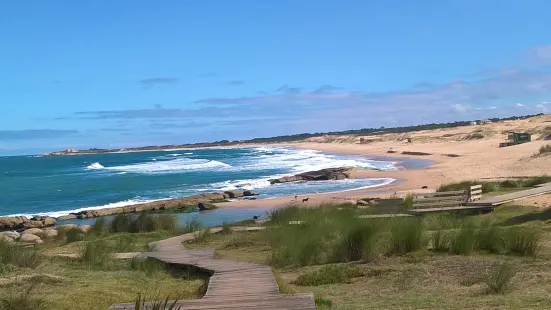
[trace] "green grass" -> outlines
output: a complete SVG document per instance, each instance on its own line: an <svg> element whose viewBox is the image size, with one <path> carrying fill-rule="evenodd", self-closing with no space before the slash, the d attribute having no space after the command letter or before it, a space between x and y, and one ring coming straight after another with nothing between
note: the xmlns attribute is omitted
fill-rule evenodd
<svg viewBox="0 0 551 310"><path fill-rule="evenodd" d="M482 192L487 193L499 191L509 189L519 189L530 188L540 184L551 182L551 176L544 175L540 176L536 176L527 178L511 179L500 181L484 181L478 180L466 181L455 183L445 184L441 186L437 189L438 192L451 191L466 189L474 185L482 185Z"/></svg>
<svg viewBox="0 0 551 310"><path fill-rule="evenodd" d="M163 230L168 231L175 231L177 227L176 222L176 218L174 215L166 214L151 214L143 212L138 215L130 214L119 214L114 217L109 224L109 231L113 233L128 232L132 233L145 232L151 232ZM96 229L99 230L106 224L101 223L101 226Z"/></svg>
<svg viewBox="0 0 551 310"><path fill-rule="evenodd" d="M505 243L505 247L507 252L517 254L523 256L527 256L536 257L541 249L542 243L541 233L532 229L527 228L523 227L512 227L508 229L504 235Z"/></svg>
<svg viewBox="0 0 551 310"><path fill-rule="evenodd" d="M345 264L343 265L330 265L323 267L319 270L305 273L300 275L293 283L300 286L317 286L326 284L345 283L350 283L353 278L360 277L364 275L364 271L360 268L354 265Z"/></svg>

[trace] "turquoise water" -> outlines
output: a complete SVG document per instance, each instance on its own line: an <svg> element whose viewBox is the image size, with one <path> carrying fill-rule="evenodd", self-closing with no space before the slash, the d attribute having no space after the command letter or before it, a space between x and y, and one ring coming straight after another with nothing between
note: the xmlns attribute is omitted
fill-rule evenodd
<svg viewBox="0 0 551 310"><path fill-rule="evenodd" d="M55 216L86 209L121 206L160 199L172 198L199 193L236 189L250 189L261 193L260 198L333 191L342 191L365 187L373 187L391 183L394 179L363 179L280 184L270 185L267 179L330 167L354 166L360 169L396 169L398 162L377 160L364 156L345 156L309 150L299 150L283 147L251 147L253 148L195 149L148 152L50 157L28 156L0 157L0 216L45 214Z"/></svg>

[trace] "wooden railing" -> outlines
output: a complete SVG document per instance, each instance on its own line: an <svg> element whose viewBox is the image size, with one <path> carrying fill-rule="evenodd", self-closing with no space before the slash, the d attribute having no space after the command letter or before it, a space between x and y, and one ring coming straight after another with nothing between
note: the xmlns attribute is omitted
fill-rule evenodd
<svg viewBox="0 0 551 310"><path fill-rule="evenodd" d="M465 205L467 202L481 199L482 189L482 185L476 185L464 190L440 192L421 194L415 194L413 198L413 209L421 209L438 208L455 207Z"/></svg>

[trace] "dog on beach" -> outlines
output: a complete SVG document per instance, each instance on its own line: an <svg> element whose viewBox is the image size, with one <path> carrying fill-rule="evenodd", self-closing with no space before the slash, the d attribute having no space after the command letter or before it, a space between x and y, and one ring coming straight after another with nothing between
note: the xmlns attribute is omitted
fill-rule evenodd
<svg viewBox="0 0 551 310"><path fill-rule="evenodd" d="M302 203L308 202L309 200L309 198L304 198L306 199L302 199Z"/></svg>

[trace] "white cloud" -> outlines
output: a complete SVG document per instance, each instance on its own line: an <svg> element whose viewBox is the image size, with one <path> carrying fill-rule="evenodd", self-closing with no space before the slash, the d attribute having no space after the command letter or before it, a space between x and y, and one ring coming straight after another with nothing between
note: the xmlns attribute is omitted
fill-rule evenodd
<svg viewBox="0 0 551 310"><path fill-rule="evenodd" d="M466 105L457 103L459 104L456 104L452 105L452 109L457 112L462 113L464 113L470 110L470 107Z"/></svg>
<svg viewBox="0 0 551 310"><path fill-rule="evenodd" d="M515 107L525 107L525 105L521 103L515 103Z"/></svg>

